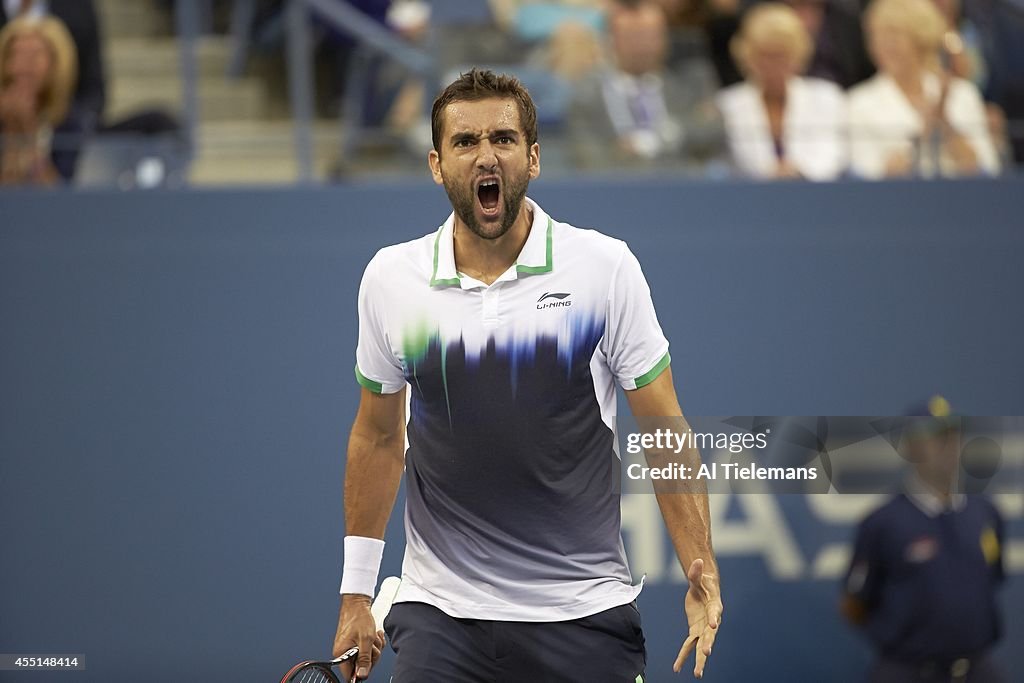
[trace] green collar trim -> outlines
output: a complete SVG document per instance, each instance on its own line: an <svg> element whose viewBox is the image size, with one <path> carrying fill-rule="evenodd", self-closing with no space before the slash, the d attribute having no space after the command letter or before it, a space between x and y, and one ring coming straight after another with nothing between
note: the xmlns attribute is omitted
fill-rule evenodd
<svg viewBox="0 0 1024 683"><path fill-rule="evenodd" d="M546 257L545 264L541 266L529 266L516 263L516 269L518 273L529 274L541 274L551 272L553 268L553 253L552 240L553 224L552 219L548 216L546 234Z"/></svg>
<svg viewBox="0 0 1024 683"><path fill-rule="evenodd" d="M548 215L545 242L545 264L534 266L522 264L516 262L515 266L517 273L528 275L549 273L553 270L553 221ZM457 272L455 278L438 278L438 271L440 243L446 225L442 225L436 233L433 251L432 275L428 286L457 286L461 284L461 278Z"/></svg>
<svg viewBox="0 0 1024 683"><path fill-rule="evenodd" d="M459 277L452 278L438 279L437 276L439 253L440 240L445 226L443 224L438 230L436 234L433 255L433 266L432 275L429 283L431 287L445 285L459 285L460 281Z"/></svg>

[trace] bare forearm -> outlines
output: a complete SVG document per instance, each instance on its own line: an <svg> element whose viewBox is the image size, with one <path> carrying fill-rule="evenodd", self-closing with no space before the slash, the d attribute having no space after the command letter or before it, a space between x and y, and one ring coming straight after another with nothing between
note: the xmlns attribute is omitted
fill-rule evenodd
<svg viewBox="0 0 1024 683"><path fill-rule="evenodd" d="M706 484L704 480L693 477L687 480L658 479L653 481L656 495L666 526L684 570L688 570L694 559L703 559L708 572L718 573L711 545L711 527ZM627 399L641 431L645 433L670 432L676 435L684 435L692 431L683 415L676 397L670 369L666 369L659 377L645 387L627 393ZM648 465L654 469L670 465L682 465L690 474L699 472L701 461L699 449L688 447L677 452L673 449L644 448Z"/></svg>
<svg viewBox="0 0 1024 683"><path fill-rule="evenodd" d="M382 539L396 498L404 466L404 432L383 436L378 434L366 433L354 428L349 441L344 490L346 523L346 534Z"/></svg>
<svg viewBox="0 0 1024 683"><path fill-rule="evenodd" d="M669 534L684 572L688 569L694 560L703 559L706 573L718 575L711 539L711 524L708 501L706 490L701 491L686 492L665 492L657 493L657 500ZM699 464L699 455L693 455ZM696 489L697 485L690 487Z"/></svg>
<svg viewBox="0 0 1024 683"><path fill-rule="evenodd" d="M708 572L717 574L711 539L711 524L706 480L692 476L684 480L663 479L654 481L654 489L663 518L679 559L685 573L695 559L703 559ZM661 468L671 465L690 473L698 473L701 467L701 455L697 448L683 448L679 453L669 450L650 450L646 452L648 464L653 468ZM664 420L663 426L678 434L686 434L690 429L684 418L678 417Z"/></svg>

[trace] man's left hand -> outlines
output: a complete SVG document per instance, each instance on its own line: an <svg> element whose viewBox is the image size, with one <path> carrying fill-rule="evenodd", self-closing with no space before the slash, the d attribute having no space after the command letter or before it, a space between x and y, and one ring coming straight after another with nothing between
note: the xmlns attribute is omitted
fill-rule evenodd
<svg viewBox="0 0 1024 683"><path fill-rule="evenodd" d="M678 673L692 651L696 648L696 663L693 676L700 679L703 675L706 661L710 655L721 621L723 606L721 598L719 576L704 571L704 560L695 559L687 572L689 587L684 600L684 607L689 629L688 636L684 642L673 665L673 671Z"/></svg>

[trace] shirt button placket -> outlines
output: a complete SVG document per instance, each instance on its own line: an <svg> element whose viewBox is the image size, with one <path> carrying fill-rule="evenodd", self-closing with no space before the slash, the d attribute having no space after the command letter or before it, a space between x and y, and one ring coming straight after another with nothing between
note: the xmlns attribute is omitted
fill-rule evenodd
<svg viewBox="0 0 1024 683"><path fill-rule="evenodd" d="M483 290L482 322L487 325L495 325L499 323L498 307L499 301L499 286L493 285Z"/></svg>

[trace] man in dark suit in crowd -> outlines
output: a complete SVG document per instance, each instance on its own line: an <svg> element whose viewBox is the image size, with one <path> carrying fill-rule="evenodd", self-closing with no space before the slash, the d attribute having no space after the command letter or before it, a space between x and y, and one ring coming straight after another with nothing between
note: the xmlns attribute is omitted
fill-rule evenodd
<svg viewBox="0 0 1024 683"><path fill-rule="evenodd" d="M49 13L64 22L75 42L79 68L78 80L71 108L66 119L55 131L53 162L61 176L67 180L73 176L79 152L84 138L94 133L100 125L106 98L105 81L101 50L101 39L97 15L92 0L1 0L0 5L0 27L18 15L24 14L41 16Z"/></svg>
<svg viewBox="0 0 1024 683"><path fill-rule="evenodd" d="M571 156L578 167L595 170L619 169L625 167L655 168L680 166L690 157L704 158L721 146L723 136L720 122L710 102L717 85L709 65L697 64L684 71L671 71L668 67L669 37L667 19L661 7L652 0L615 0L609 9L608 26L611 50L605 68L600 68L576 84L569 109Z"/></svg>

